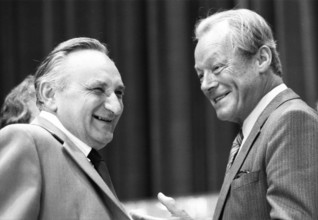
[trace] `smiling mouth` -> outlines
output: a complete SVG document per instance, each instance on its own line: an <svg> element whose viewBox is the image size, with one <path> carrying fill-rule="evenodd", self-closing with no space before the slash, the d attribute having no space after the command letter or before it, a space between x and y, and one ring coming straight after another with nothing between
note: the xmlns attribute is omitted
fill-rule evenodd
<svg viewBox="0 0 318 220"><path fill-rule="evenodd" d="M213 99L213 100L216 104L218 102L229 94L229 93L230 92L226 93Z"/></svg>
<svg viewBox="0 0 318 220"><path fill-rule="evenodd" d="M102 117L101 116L93 115L94 118L101 121L109 123L113 121L112 120Z"/></svg>

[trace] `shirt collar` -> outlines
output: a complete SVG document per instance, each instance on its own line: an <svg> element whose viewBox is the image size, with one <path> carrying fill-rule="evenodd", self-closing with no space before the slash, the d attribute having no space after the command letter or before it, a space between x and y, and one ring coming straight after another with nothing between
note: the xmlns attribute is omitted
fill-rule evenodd
<svg viewBox="0 0 318 220"><path fill-rule="evenodd" d="M65 134L84 154L87 157L92 148L75 136L69 131L65 128L58 118L53 114L42 110L39 115L39 116L44 118L49 121L63 132L65 133Z"/></svg>
<svg viewBox="0 0 318 220"><path fill-rule="evenodd" d="M280 93L286 89L287 89L287 86L283 83L274 88L269 92L261 99L257 105L249 115L244 121L243 123L242 130L244 138L242 144L243 144L250 133L256 121L260 115L269 103Z"/></svg>

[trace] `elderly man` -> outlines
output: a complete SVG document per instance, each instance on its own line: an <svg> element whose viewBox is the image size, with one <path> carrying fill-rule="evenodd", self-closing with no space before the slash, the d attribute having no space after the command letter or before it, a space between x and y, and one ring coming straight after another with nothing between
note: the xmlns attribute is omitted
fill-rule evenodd
<svg viewBox="0 0 318 220"><path fill-rule="evenodd" d="M314 219L318 219L318 114L304 102L290 89L283 83L281 65L272 32L265 20L259 15L247 9L237 9L214 14L200 21L196 27L196 37L198 41L195 51L195 68L201 83L201 89L212 105L216 112L217 117L221 120L238 123L241 129L232 146L224 180L219 196L213 219ZM159 198L178 219L191 219L186 213L177 207L172 198L167 198L159 193Z"/></svg>
<svg viewBox="0 0 318 220"><path fill-rule="evenodd" d="M105 46L95 39L85 38L75 38L59 44L46 58L39 67L35 76L35 85L37 100L37 104L41 111L38 117L30 124L22 124L8 125L0 131L0 219L43 219L47 220L68 219L129 219L129 218L116 196L105 165L97 151L103 148L112 140L115 127L123 111L123 103L124 85L120 75L114 63L108 56L108 51Z"/></svg>

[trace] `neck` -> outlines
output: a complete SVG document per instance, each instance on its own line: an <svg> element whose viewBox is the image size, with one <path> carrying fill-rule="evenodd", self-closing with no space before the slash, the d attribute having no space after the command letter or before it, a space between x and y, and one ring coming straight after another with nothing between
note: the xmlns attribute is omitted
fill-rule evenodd
<svg viewBox="0 0 318 220"><path fill-rule="evenodd" d="M269 92L274 88L283 83L283 81L281 77L275 74L271 73L270 72L270 76L269 74L267 81L266 79L263 89L264 93L263 91L263 96L267 94Z"/></svg>
<svg viewBox="0 0 318 220"><path fill-rule="evenodd" d="M262 80L264 81L260 86L260 88L258 88L259 93L257 92L255 93L259 94L255 96L252 102L254 104L248 109L246 109L245 114L246 115L242 115L241 120L235 121L241 126L242 126L244 121L253 110L261 99L268 93L273 89L279 85L283 83L283 81L281 77L277 75L272 73L273 72L268 72L267 75L264 75L265 78Z"/></svg>

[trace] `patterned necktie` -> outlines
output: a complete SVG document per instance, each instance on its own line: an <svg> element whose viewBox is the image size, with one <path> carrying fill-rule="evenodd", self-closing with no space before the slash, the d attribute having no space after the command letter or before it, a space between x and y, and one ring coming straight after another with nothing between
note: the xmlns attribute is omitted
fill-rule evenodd
<svg viewBox="0 0 318 220"><path fill-rule="evenodd" d="M101 156L96 150L92 148L91 152L88 155L88 157L91 161L94 167L105 182L111 190L116 197L116 194L108 171L107 166L105 162Z"/></svg>
<svg viewBox="0 0 318 220"><path fill-rule="evenodd" d="M242 144L243 136L242 130L240 130L238 134L234 140L232 146L230 153L228 162L226 170L226 172L228 172L232 165L238 152L241 145Z"/></svg>

